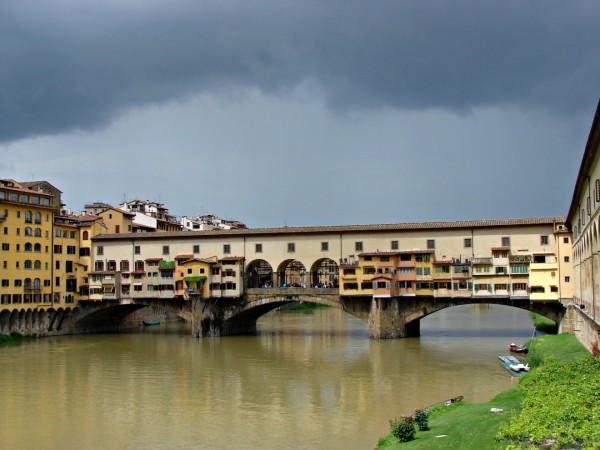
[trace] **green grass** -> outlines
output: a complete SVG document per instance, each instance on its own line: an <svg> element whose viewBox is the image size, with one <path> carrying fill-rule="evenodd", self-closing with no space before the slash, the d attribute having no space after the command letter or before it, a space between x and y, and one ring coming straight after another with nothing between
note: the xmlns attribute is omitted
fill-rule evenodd
<svg viewBox="0 0 600 450"><path fill-rule="evenodd" d="M531 312L530 316L536 329L545 333L550 334L554 334L554 335L558 333L558 324L555 322L545 317L538 314Z"/></svg>
<svg viewBox="0 0 600 450"><path fill-rule="evenodd" d="M378 450L419 449L455 449L459 450L504 449L510 444L508 440L497 440L496 436L501 427L505 429L511 420L516 423L522 412L522 404L528 390L518 387L502 393L486 404L461 404L444 411L444 406L435 407L431 412L429 420L430 431L417 432L415 440L405 443L399 443L391 434L379 439ZM589 353L577 340L574 335L565 333L560 335L549 335L537 338L527 344L530 348L529 361L536 360L536 366L550 366L563 365L589 357ZM522 380L531 379L531 384L535 386L534 371ZM491 407L504 409L503 413L490 413ZM446 437L436 438L441 435L447 435ZM544 367L537 370L542 372Z"/></svg>
<svg viewBox="0 0 600 450"><path fill-rule="evenodd" d="M460 403L450 406L448 412L436 417L433 410L429 422L430 430L422 432L417 432L416 439L405 443L399 443L390 435L379 440L378 445L378 450L411 449L425 450L438 448L463 450L500 449L504 448L508 442L500 442L495 439L496 432L501 424L508 422L512 414L520 411L521 394L515 388L497 395L491 402L484 404L464 404ZM490 413L492 407L504 409L504 413ZM446 435L446 437L435 438L442 435Z"/></svg>
<svg viewBox="0 0 600 450"><path fill-rule="evenodd" d="M281 311L307 311L315 309L324 308L329 308L329 306L315 303L305 302L298 302L296 303L292 303L288 305L281 307Z"/></svg>

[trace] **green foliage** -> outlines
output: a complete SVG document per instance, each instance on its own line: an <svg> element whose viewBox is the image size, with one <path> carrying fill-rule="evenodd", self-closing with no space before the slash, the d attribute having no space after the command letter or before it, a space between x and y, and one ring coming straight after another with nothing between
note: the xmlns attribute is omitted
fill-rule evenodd
<svg viewBox="0 0 600 450"><path fill-rule="evenodd" d="M390 432L398 441L403 442L407 442L413 440L416 434L415 424L412 417L400 417L402 418L390 419Z"/></svg>
<svg viewBox="0 0 600 450"><path fill-rule="evenodd" d="M425 431L429 430L428 419L429 414L428 411L421 409L416 409L414 415L414 420L420 432L421 431Z"/></svg>
<svg viewBox="0 0 600 450"><path fill-rule="evenodd" d="M558 361L546 362L519 383L518 389L523 393L522 410L518 416L513 417L509 423L501 426L497 435L497 439L508 439L526 448L544 445L548 448L581 448L600 449L600 428L598 424L600 420L600 359L588 356L569 363L562 363Z"/></svg>

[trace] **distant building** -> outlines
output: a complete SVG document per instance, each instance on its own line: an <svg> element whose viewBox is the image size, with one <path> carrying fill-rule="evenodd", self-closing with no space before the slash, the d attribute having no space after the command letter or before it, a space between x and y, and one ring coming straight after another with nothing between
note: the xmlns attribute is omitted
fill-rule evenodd
<svg viewBox="0 0 600 450"><path fill-rule="evenodd" d="M65 205L62 201L62 191L56 187L46 181L20 181L19 184L23 187L27 189L31 189L32 191L41 192L52 196L52 207L55 211L59 211Z"/></svg>
<svg viewBox="0 0 600 450"><path fill-rule="evenodd" d="M135 214L133 221L134 227L134 231L143 232L147 231L168 232L181 231L181 226L175 216L171 215L168 210L163 204L146 200L136 200L138 199L120 204L119 209Z"/></svg>
<svg viewBox="0 0 600 450"><path fill-rule="evenodd" d="M179 220L184 230L193 231L220 230L241 229L247 229L246 225L239 221L219 218L216 215L209 214L201 216L195 217L184 216Z"/></svg>
<svg viewBox="0 0 600 450"><path fill-rule="evenodd" d="M109 209L113 208L113 206L102 202L93 202L95 203L91 203L85 204L84 209L84 214L89 216L94 215L99 215L99 214L107 209Z"/></svg>

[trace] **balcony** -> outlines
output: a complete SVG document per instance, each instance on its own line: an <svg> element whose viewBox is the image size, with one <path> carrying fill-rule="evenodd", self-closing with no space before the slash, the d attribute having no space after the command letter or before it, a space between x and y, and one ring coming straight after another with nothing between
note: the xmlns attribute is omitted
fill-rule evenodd
<svg viewBox="0 0 600 450"><path fill-rule="evenodd" d="M510 255L509 258L509 263L512 264L527 264L531 262L531 255Z"/></svg>
<svg viewBox="0 0 600 450"><path fill-rule="evenodd" d="M491 265L492 263L492 259L491 257L488 257L484 258L472 258L471 261L472 265Z"/></svg>
<svg viewBox="0 0 600 450"><path fill-rule="evenodd" d="M339 265L342 267L356 267L359 265L359 261L353 258L344 258L339 260Z"/></svg>

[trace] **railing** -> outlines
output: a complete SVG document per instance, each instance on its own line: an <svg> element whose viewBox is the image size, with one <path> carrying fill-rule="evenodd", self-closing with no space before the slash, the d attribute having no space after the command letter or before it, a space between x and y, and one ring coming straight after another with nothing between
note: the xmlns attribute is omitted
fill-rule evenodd
<svg viewBox="0 0 600 450"><path fill-rule="evenodd" d="M492 264L492 258L490 257L486 258L472 258L471 262L473 265L478 264Z"/></svg>

